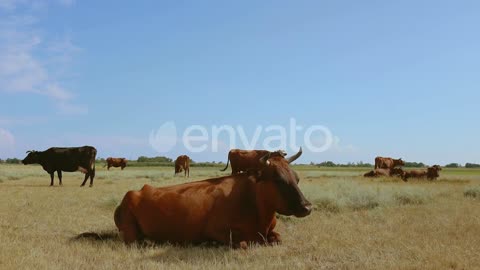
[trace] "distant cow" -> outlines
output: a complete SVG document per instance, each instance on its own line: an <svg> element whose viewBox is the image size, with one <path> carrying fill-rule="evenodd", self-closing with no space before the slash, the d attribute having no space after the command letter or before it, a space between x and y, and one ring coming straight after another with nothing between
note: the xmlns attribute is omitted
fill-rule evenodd
<svg viewBox="0 0 480 270"><path fill-rule="evenodd" d="M394 168L390 169L375 169L369 172L364 174L364 177L379 177L381 176L392 177L396 176L403 177L404 171L400 168Z"/></svg>
<svg viewBox="0 0 480 270"><path fill-rule="evenodd" d="M384 169L390 169L399 166L404 166L405 164L405 162L400 158L401 159L396 159L385 157L376 157L375 160L375 169L379 169L377 168Z"/></svg>
<svg viewBox="0 0 480 270"><path fill-rule="evenodd" d="M111 169L109 168L112 167L121 167L122 170L126 167L127 163L127 159L125 158L118 158L108 157L106 160L106 165L103 167L107 166L107 170Z"/></svg>
<svg viewBox="0 0 480 270"><path fill-rule="evenodd" d="M175 161L175 171L174 175L183 171L185 172L185 177L189 177L190 158L186 155L181 155L180 157L179 155Z"/></svg>
<svg viewBox="0 0 480 270"><path fill-rule="evenodd" d="M274 231L277 222L276 213L288 216L305 217L311 213L312 206L303 195L298 186L299 178L288 165L301 155L300 151L297 155L287 159L282 156L273 156L269 153L259 159L262 166L259 171L217 178L165 187L156 188L145 184L141 190L127 192L114 214L114 220L124 242L128 244L147 239L161 243L166 242L184 244L196 244L210 241L214 241L235 247L247 248L249 243L273 244L281 242L280 235Z"/></svg>
<svg viewBox="0 0 480 270"><path fill-rule="evenodd" d="M62 171L71 172L79 171L86 174L81 186L84 186L89 176L90 178L90 187L92 187L95 174L95 162L97 150L91 146L85 146L81 147L70 147L66 148L56 147L52 147L45 151L27 151L28 155L22 162L24 164L40 164L46 172L50 173L51 181L50 187L54 185L54 173L57 172L59 180L59 185L62 185Z"/></svg>
<svg viewBox="0 0 480 270"><path fill-rule="evenodd" d="M425 170L415 170L407 171L404 173L403 180L406 181L410 178L425 178L429 180L436 180L439 176L439 171L443 169L438 165L434 165L430 167L429 167Z"/></svg>
<svg viewBox="0 0 480 270"><path fill-rule="evenodd" d="M231 163L232 175L249 170L256 170L262 168L263 165L260 163L259 159L264 156L268 154L272 156L278 156L285 157L286 155L285 151L281 150L276 151L272 152L267 150L247 150L233 149L229 151L227 163L225 168L220 171L225 171L228 167L229 163ZM302 151L300 147L300 153Z"/></svg>

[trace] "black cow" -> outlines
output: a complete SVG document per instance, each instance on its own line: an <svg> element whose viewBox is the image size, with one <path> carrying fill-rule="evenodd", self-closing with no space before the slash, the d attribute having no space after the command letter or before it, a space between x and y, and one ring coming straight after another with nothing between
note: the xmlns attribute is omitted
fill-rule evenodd
<svg viewBox="0 0 480 270"><path fill-rule="evenodd" d="M85 178L81 186L84 186L89 176L90 178L90 187L93 187L93 180L95 176L95 162L97 150L91 146L84 146L82 147L52 147L45 151L27 151L28 155L22 162L24 164L38 164L42 165L43 169L49 173L51 177L51 182L50 186L53 186L54 182L54 173L57 172L59 180L59 185L62 185L62 171L71 172L80 171L85 174Z"/></svg>

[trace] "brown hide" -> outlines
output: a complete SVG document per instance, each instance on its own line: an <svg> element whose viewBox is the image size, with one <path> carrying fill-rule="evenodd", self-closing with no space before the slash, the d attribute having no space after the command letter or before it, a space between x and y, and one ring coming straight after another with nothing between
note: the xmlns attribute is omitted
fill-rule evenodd
<svg viewBox="0 0 480 270"><path fill-rule="evenodd" d="M118 158L108 157L106 160L107 164L106 165L108 171L110 168L111 167L121 167L122 170L126 167L127 161L125 158Z"/></svg>
<svg viewBox="0 0 480 270"><path fill-rule="evenodd" d="M391 169L375 169L369 172L364 174L364 177L378 177L382 176L391 177L398 176L402 177L404 173L402 169L400 168L393 168Z"/></svg>
<svg viewBox="0 0 480 270"><path fill-rule="evenodd" d="M401 159L394 159L387 157L376 157L375 160L375 169L391 169L398 166L403 166L405 165L404 161L400 158Z"/></svg>
<svg viewBox="0 0 480 270"><path fill-rule="evenodd" d="M280 156L284 157L286 154L284 151L280 150L272 152L267 150L247 150L233 149L229 151L227 163L226 167L221 171L225 171L228 167L229 162L231 163L232 175L251 170L259 170L262 166L261 162L258 160L262 157L268 154L272 156Z"/></svg>
<svg viewBox="0 0 480 270"><path fill-rule="evenodd" d="M178 157L177 158L175 161L175 171L174 175L183 171L185 172L185 177L189 177L189 173L190 159L187 155L182 155Z"/></svg>
<svg viewBox="0 0 480 270"><path fill-rule="evenodd" d="M290 169L285 158L277 156L266 160L262 169L254 173L247 173L158 188L146 185L139 191L129 191L115 211L114 220L126 244L147 238L156 242L187 243L199 243L207 241L216 241L226 245L231 244L235 247L246 247L248 243L280 243L280 235L274 231L276 220L275 214L292 215L303 217L310 214L312 206L305 198L297 186L298 178L294 171Z"/></svg>
<svg viewBox="0 0 480 270"><path fill-rule="evenodd" d="M439 173L438 173L441 169L440 165L435 165L423 170L416 170L406 171L404 174L403 178L406 182L409 178L419 178L417 179L425 178L429 180L435 180L439 177Z"/></svg>

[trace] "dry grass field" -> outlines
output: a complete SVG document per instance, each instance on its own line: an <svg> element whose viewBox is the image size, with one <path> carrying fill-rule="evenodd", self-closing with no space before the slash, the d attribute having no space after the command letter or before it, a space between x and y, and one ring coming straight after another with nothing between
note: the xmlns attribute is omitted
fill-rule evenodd
<svg viewBox="0 0 480 270"><path fill-rule="evenodd" d="M307 198L316 206L311 215L302 219L281 216L277 230L283 236L283 244L273 247L253 246L246 250L233 250L226 247L195 246L189 247L166 245L147 245L127 247L119 240L113 220L113 211L128 190L139 189L146 183L156 186L161 186L225 175L216 168L191 168L191 178L173 177L173 168L138 168L128 167L123 171L116 169L106 171L97 165L97 176L93 188L79 186L84 177L79 173L64 173L64 186L49 187L49 176L38 166L0 165L0 269L260 269L480 269L480 170L442 170L440 179L434 182L412 180L407 183L393 179L366 179L359 176L364 172L357 169L320 169L313 167L297 167L301 180L300 185ZM93 232L103 236L101 240L74 238L83 232Z"/></svg>

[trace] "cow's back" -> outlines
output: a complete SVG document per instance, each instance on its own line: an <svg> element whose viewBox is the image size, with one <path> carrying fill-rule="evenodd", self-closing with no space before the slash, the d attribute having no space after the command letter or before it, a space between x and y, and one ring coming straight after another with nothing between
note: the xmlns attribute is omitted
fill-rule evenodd
<svg viewBox="0 0 480 270"><path fill-rule="evenodd" d="M270 153L270 151L264 150L246 150L234 149L229 152L229 157L231 164L232 169L232 173L238 173L242 171L253 170L261 168L261 163L259 162L260 158Z"/></svg>
<svg viewBox="0 0 480 270"><path fill-rule="evenodd" d="M228 228L219 228L218 224L228 224L233 219L232 215L241 214L238 208L248 205L251 211L255 211L255 207L245 201L253 201L253 191L245 192L252 183L246 178L235 182L232 177L226 177L177 185L168 187L155 188L146 184L140 191L127 194L126 196L136 196L135 203L128 206L135 217L141 232L147 237L153 240L175 242L200 242L215 239L215 234L221 231L227 233ZM245 199L250 196L250 200Z"/></svg>
<svg viewBox="0 0 480 270"><path fill-rule="evenodd" d="M43 156L44 162L48 163L48 166L62 171L71 172L79 170L79 167L86 168L84 169L90 168L94 165L96 154L97 152L95 148L90 146L84 146L82 147L52 147L46 150Z"/></svg>

